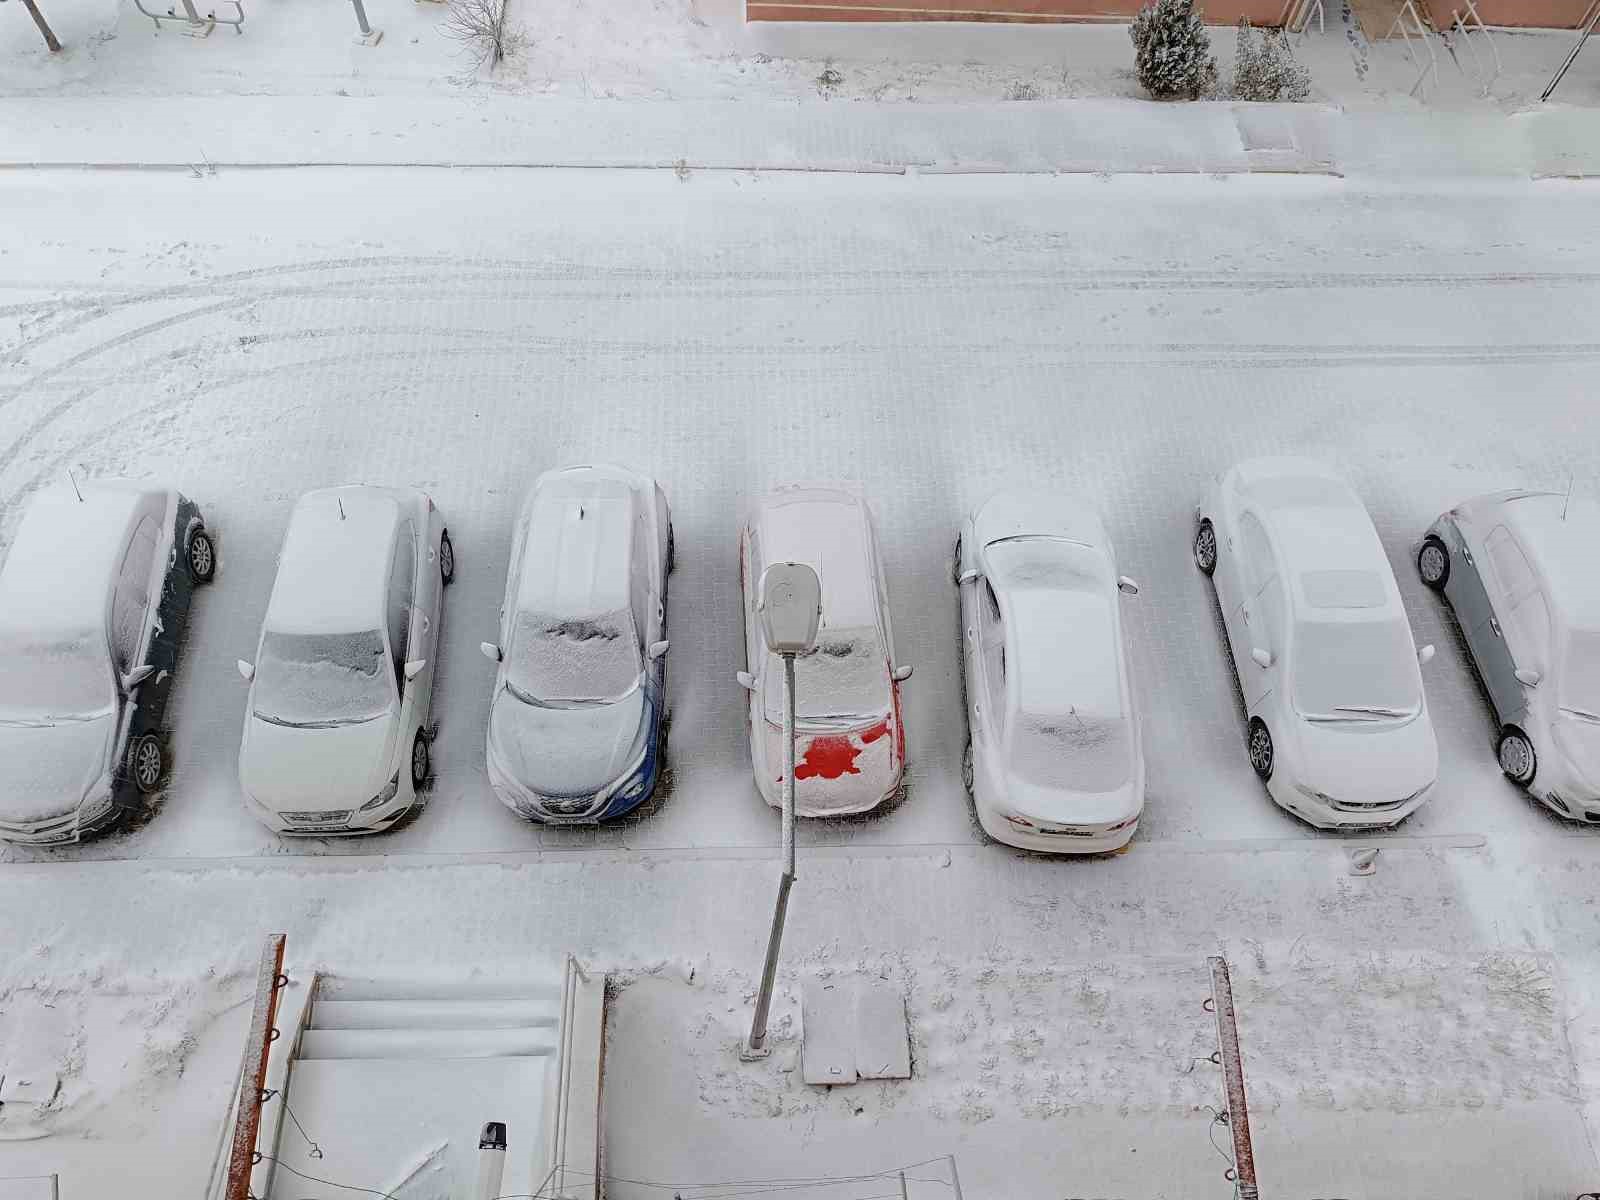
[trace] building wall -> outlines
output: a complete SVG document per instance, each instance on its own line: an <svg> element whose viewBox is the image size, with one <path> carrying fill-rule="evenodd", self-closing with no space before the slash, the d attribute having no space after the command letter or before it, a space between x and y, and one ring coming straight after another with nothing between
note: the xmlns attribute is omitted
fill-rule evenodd
<svg viewBox="0 0 1600 1200"><path fill-rule="evenodd" d="M900 21L1073 22L1126 23L1143 6L1144 0L746 0L747 21ZM1552 28L1575 28L1582 22L1592 0L1476 0L1484 24ZM1209 24L1232 25L1244 16L1257 26L1281 24L1294 6L1294 0L1210 0L1203 4L1203 15ZM1430 8L1435 28L1450 28L1456 8L1466 11L1463 0L1420 0L1419 7ZM1331 15L1336 15L1339 0L1323 0Z"/></svg>

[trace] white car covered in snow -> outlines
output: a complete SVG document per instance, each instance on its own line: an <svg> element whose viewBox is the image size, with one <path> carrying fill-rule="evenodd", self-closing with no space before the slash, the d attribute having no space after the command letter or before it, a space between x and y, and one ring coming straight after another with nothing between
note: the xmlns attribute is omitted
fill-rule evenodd
<svg viewBox="0 0 1600 1200"><path fill-rule="evenodd" d="M674 557L670 513L665 495L653 480L615 466L581 466L547 472L536 481L517 524L497 643L483 643L483 652L498 664L490 710L487 745L488 777L500 800L522 816L543 821L594 822L633 810L650 796L658 779L665 699L667 577Z"/></svg>
<svg viewBox="0 0 1600 1200"><path fill-rule="evenodd" d="M0 574L0 838L19 843L49 844L75 841L142 806L144 797L158 790L166 769L164 720L195 588L212 580L216 567L215 549L194 503L177 492L128 482L100 481L54 485L35 496L17 531Z"/></svg>
<svg viewBox="0 0 1600 1200"><path fill-rule="evenodd" d="M1497 714L1499 762L1506 775L1562 816L1600 824L1600 528L1600 508L1560 493L1517 490L1476 497L1455 507L1435 521L1418 549L1417 562L1422 581L1450 602Z"/></svg>
<svg viewBox="0 0 1600 1200"><path fill-rule="evenodd" d="M762 573L771 563L800 562L815 570L821 583L822 614L815 649L796 658L796 813L803 816L831 816L868 811L897 793L903 777L905 746L899 686L913 670L895 663L885 581L869 509L859 496L837 488L794 486L778 488L760 499L741 528L740 551L746 666L736 677L748 694L748 726L754 774L761 794L774 808L781 805L783 766L783 661L767 647L756 607Z"/></svg>
<svg viewBox="0 0 1600 1200"><path fill-rule="evenodd" d="M1280 806L1320 828L1390 827L1424 804L1437 778L1438 752L1419 669L1433 654L1433 646L1417 651L1390 564L1363 503L1341 477L1319 462L1294 458L1265 458L1239 463L1214 482L1198 510L1193 556L1202 573L1212 576L1248 718L1247 749L1252 767Z"/></svg>
<svg viewBox="0 0 1600 1200"><path fill-rule="evenodd" d="M428 718L439 644L442 590L454 574L454 551L441 515L425 493L414 489L350 486L308 492L295 505L283 545L255 661L238 663L250 685L238 771L249 809L264 823L283 834L327 836L365 833L389 828L412 807L428 778L430 762Z"/></svg>
<svg viewBox="0 0 1600 1200"><path fill-rule="evenodd" d="M962 773L982 827L992 838L1021 848L1058 853L1101 853L1119 849L1134 836L1144 804L1145 768L1119 603L1121 593L1137 594L1134 581L1118 575L1108 535L1092 506L1079 498L1002 491L969 516L956 543L955 568L961 601L964 676L969 732Z"/></svg>

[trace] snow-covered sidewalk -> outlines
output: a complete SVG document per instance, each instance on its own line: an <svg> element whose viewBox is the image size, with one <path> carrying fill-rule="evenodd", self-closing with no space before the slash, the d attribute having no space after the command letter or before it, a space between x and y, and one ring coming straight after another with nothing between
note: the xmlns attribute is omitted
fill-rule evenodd
<svg viewBox="0 0 1600 1200"><path fill-rule="evenodd" d="M773 101L667 103L437 95L404 97L240 96L185 100L133 96L117 99L70 97L8 99L0 139L0 167L81 166L200 168L217 165L469 165L547 167L932 172L1199 173L1299 172L1387 178L1600 176L1600 110L1553 105L1516 113L1343 111L1318 105L1160 104L1129 100L913 105Z"/></svg>

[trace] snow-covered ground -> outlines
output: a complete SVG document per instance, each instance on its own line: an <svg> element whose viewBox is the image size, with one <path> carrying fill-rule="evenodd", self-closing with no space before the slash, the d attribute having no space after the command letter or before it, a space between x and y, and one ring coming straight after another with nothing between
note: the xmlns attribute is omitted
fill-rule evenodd
<svg viewBox="0 0 1600 1200"><path fill-rule="evenodd" d="M1229 1196L1206 1105L1219 1104L1203 957L1222 949L1234 964L1262 1182L1272 1195L1567 1197L1595 1184L1600 1078L1599 834L1548 817L1498 775L1489 712L1450 616L1415 580L1410 543L1438 512L1467 494L1515 484L1600 489L1591 411L1600 269L1588 185L1559 182L1416 186L1323 179L779 176L743 173L228 169L210 173L4 172L0 287L0 548L29 494L74 472L170 480L201 503L219 539L219 581L199 596L173 706L175 774L157 812L133 830L65 851L6 850L0 873L0 1058L64 1080L43 1140L14 1142L34 1125L0 1109L0 1176L62 1171L65 1195L197 1193L234 1078L257 936L284 929L296 966L405 977L517 977L571 950L618 975L605 1098L613 1196L662 1195L638 1184L870 1173L954 1153L968 1197ZM1393 837L1349 839L1320 835L1273 809L1251 773L1213 596L1187 558L1193 507L1206 477L1240 456L1281 451L1321 454L1343 469L1373 510L1420 642L1440 647L1424 675L1442 750L1439 794ZM232 663L253 649L285 520L299 491L348 479L423 486L442 506L458 553L434 702L440 725L431 802L406 828L374 841L285 842L245 814L234 778L244 692ZM1089 864L1046 860L983 843L958 780L963 731L949 555L959 515L999 484L1069 487L1098 497L1124 569L1144 586L1125 609L1146 722L1149 809L1129 853ZM624 462L659 478L673 503L679 557L671 594L669 783L639 817L605 830L541 830L496 803L483 776L490 668L475 647L494 632L516 503L540 469L593 459ZM777 820L750 782L741 708L736 522L742 498L791 477L859 482L875 505L906 688L909 794L891 812L806 825L770 1061L736 1062L774 885ZM812 1090L793 1071L802 972L880 974L907 993L918 1069L911 1083ZM1375 876L1349 875L1348 849L1383 845ZM337 1131L316 1131L324 1177L338 1177Z"/></svg>
<svg viewBox="0 0 1600 1200"><path fill-rule="evenodd" d="M370 23L385 34L377 47L354 45L355 15L345 0L243 0L246 25L239 36L224 26L200 42L169 26L161 32L127 0L40 0L66 49L52 57L20 6L0 18L0 94L304 94L331 97L465 91L481 95L520 93L588 99L705 99L912 103L1140 96L1125 25L1039 26L929 23L744 23L742 0L510 0L507 18L527 34L527 48L492 75L473 79L457 45L442 34L446 6L417 0L365 0ZM1339 0L1328 0L1328 26L1297 41L1297 53L1313 74L1314 98L1352 107L1513 109L1536 101L1576 36L1566 31L1508 31L1493 35L1503 69L1490 80L1488 48L1432 44L1440 67L1417 101L1410 95L1419 73L1400 41L1369 43ZM1562 83L1559 100L1586 105L1600 104L1600 57L1590 50ZM1211 33L1224 81L1231 78L1235 33L1220 27ZM227 2L198 7L228 17L234 8ZM171 0L145 7L165 13Z"/></svg>

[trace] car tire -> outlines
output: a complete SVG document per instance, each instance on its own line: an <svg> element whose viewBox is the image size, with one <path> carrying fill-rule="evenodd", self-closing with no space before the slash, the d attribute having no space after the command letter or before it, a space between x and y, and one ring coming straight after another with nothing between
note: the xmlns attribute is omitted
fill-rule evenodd
<svg viewBox="0 0 1600 1200"><path fill-rule="evenodd" d="M446 528L441 534L439 549L439 562L442 584L447 586L452 583L455 571L455 562L452 542Z"/></svg>
<svg viewBox="0 0 1600 1200"><path fill-rule="evenodd" d="M150 795L159 790L161 782L166 772L166 755L159 738L151 733L134 738L128 753L128 772L137 790L143 795Z"/></svg>
<svg viewBox="0 0 1600 1200"><path fill-rule="evenodd" d="M414 738L411 756L411 776L414 792L419 792L427 783L431 769L431 755L428 740L420 728Z"/></svg>
<svg viewBox="0 0 1600 1200"><path fill-rule="evenodd" d="M1509 779L1521 786L1526 787L1532 783L1537 772L1537 757L1531 741L1525 732L1514 726L1507 726L1502 732L1497 747L1497 757L1502 770Z"/></svg>
<svg viewBox="0 0 1600 1200"><path fill-rule="evenodd" d="M1265 782L1271 779L1274 763L1274 747L1270 732L1264 721L1258 718L1251 718L1248 729L1247 752L1252 768L1260 779Z"/></svg>
<svg viewBox="0 0 1600 1200"><path fill-rule="evenodd" d="M962 535L958 534L954 546L952 565L952 580L959 589L960 584L962 549Z"/></svg>
<svg viewBox="0 0 1600 1200"><path fill-rule="evenodd" d="M968 797L975 797L975 777L973 747L970 737L966 743L963 756L962 767L962 782Z"/></svg>
<svg viewBox="0 0 1600 1200"><path fill-rule="evenodd" d="M1218 549L1216 536L1213 524L1209 519L1203 519L1198 526L1192 547L1195 564L1202 573L1208 577L1213 575L1217 565Z"/></svg>
<svg viewBox="0 0 1600 1200"><path fill-rule="evenodd" d="M186 548L187 567L192 580L197 584L208 584L214 579L216 567L216 557L214 543L203 527L197 527L190 533Z"/></svg>
<svg viewBox="0 0 1600 1200"><path fill-rule="evenodd" d="M1430 534L1424 541L1417 554L1417 568L1422 581L1427 587L1436 592L1443 592L1450 577L1451 564L1448 550L1441 538Z"/></svg>

